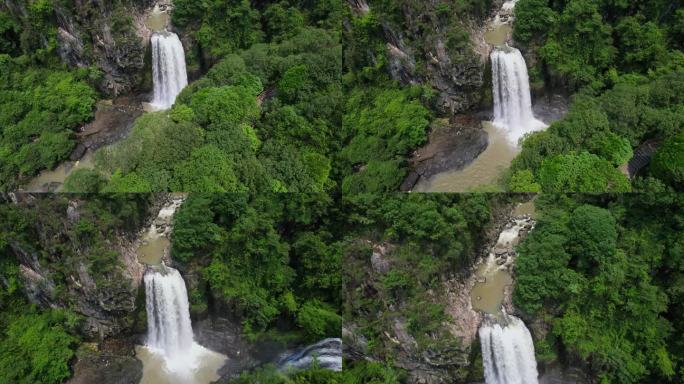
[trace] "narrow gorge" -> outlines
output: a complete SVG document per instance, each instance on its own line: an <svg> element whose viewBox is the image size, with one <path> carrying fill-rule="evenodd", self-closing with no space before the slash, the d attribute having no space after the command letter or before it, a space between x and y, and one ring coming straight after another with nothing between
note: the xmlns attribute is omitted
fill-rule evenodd
<svg viewBox="0 0 684 384"><path fill-rule="evenodd" d="M485 314L478 332L480 340L485 382L489 384L538 384L538 374L533 341L529 331L522 320L506 312L512 311L511 296L515 286L513 270L515 269L516 247L525 235L534 228L534 222L529 213L520 212L533 205L533 202L520 205L514 214L518 214L506 226L499 236L494 246L476 270L475 276L476 282L471 293L472 307Z"/></svg>

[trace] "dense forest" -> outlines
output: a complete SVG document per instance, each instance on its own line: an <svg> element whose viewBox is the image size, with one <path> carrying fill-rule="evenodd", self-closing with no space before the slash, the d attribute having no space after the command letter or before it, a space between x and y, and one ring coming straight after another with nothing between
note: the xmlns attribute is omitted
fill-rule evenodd
<svg viewBox="0 0 684 384"><path fill-rule="evenodd" d="M682 254L684 201L680 194L642 194L638 195L541 195L535 203L540 214L537 226L518 248L519 258L517 265L514 303L530 320L537 319L545 324L534 327L540 331L536 345L537 359L541 361L560 360L570 364L580 362L600 383L674 383L684 381L684 349L682 334L684 268Z"/></svg>
<svg viewBox="0 0 684 384"><path fill-rule="evenodd" d="M522 152L513 163L508 181L508 188L521 191L541 190L551 192L624 192L632 190L681 190L684 161L681 144L684 131L684 100L681 96L684 84L683 52L684 10L680 1L652 1L646 2L578 0L566 2L535 0L520 0L516 7L513 37L535 58L530 81L547 88L563 88L575 93L569 114L563 119L551 125L545 132L535 133L523 141ZM640 145L654 141L659 147L649 167L630 182L616 168L627 162Z"/></svg>
<svg viewBox="0 0 684 384"><path fill-rule="evenodd" d="M338 209L331 198L324 194L293 194L289 195L267 194L254 195L240 194L191 194L175 218L172 249L174 260L200 276L200 280L189 294L193 310L199 312L209 310L208 305L224 306L233 314L241 319L245 332L256 337L278 325L283 326L288 318L292 328L301 332L301 338L312 342L324 337L339 336L341 325L340 313L341 251L343 244L338 236L336 213Z"/></svg>

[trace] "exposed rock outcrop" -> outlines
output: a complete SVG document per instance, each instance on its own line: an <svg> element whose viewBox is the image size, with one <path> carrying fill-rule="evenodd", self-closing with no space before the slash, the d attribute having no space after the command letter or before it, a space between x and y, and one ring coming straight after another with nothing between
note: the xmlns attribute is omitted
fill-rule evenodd
<svg viewBox="0 0 684 384"><path fill-rule="evenodd" d="M107 234L96 249L92 248L90 235L78 231L93 231L82 222L89 202L78 199L67 199L61 196L35 196L28 194L17 194L22 197L15 202L37 214L37 220L32 223L30 242L21 237L9 239L11 253L18 261L26 296L30 301L43 308L68 308L83 317L81 332L89 339L100 340L113 335L125 334L135 328L137 323L136 310L139 306L137 300L144 267L138 262L136 252L138 240L135 232L122 230ZM108 270L101 270L92 263L95 258L104 258Z"/></svg>
<svg viewBox="0 0 684 384"><path fill-rule="evenodd" d="M488 144L488 134L480 127L480 121L469 116L459 116L451 123L443 124L438 120L433 123L428 143L414 152L409 161L412 171L399 188L403 191L410 191L422 177L428 179L436 174L447 171L463 169L485 150Z"/></svg>
<svg viewBox="0 0 684 384"><path fill-rule="evenodd" d="M453 115L472 110L480 104L484 82L484 73L487 57L481 48L488 49L483 42L484 21L473 15L462 12L458 14L444 14L444 2L421 2L419 6L401 6L401 14L391 20L381 20L383 39L386 43L384 52L391 77L404 85L421 84L428 84L437 91L436 106L445 115ZM373 7L364 0L347 0L354 15L359 17L374 12ZM500 7L503 1L497 0L493 2L490 14ZM379 10L376 14L381 15L383 10Z"/></svg>
<svg viewBox="0 0 684 384"><path fill-rule="evenodd" d="M112 97L129 93L140 88L144 77L145 57L151 33L144 23L146 14L155 0L133 0L118 2L99 0L74 0L69 2L53 2L53 9L58 47L57 53L65 64L73 68L93 66L99 68L103 75L98 85L103 93ZM32 22L26 9L26 2L21 0L8 0L0 4L0 10L8 10L13 17L28 28ZM44 38L41 44L46 47L49 43L48 39Z"/></svg>
<svg viewBox="0 0 684 384"><path fill-rule="evenodd" d="M77 359L73 367L74 374L67 384L89 384L93 383L124 384L139 383L142 377L143 366L142 362L135 357L134 344L134 340L128 339L113 339L100 344L88 343L84 344L77 352Z"/></svg>

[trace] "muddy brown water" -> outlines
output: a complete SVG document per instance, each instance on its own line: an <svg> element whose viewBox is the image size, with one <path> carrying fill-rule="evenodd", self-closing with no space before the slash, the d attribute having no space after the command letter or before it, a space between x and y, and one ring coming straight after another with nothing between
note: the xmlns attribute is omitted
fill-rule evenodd
<svg viewBox="0 0 684 384"><path fill-rule="evenodd" d="M145 21L145 24L151 31L156 32L162 31L167 28L170 22L170 18L169 14L160 10L158 4L153 10Z"/></svg>
<svg viewBox="0 0 684 384"><path fill-rule="evenodd" d="M473 309L481 311L498 317L503 316L501 309L505 296L506 287L512 285L514 281L513 277L506 267L498 266L495 254L499 249L514 249L519 240L519 232L529 220L517 219L515 225L505 229L500 233L496 243L487 256L476 268L475 275L477 280L471 292L471 301ZM534 203L531 201L518 205L513 213L514 217L520 217L534 214ZM508 258L508 262L514 261Z"/></svg>
<svg viewBox="0 0 684 384"><path fill-rule="evenodd" d="M155 237L147 236L142 245L137 249L138 260L142 263L149 265L157 265L161 264L162 258L166 252L170 249L171 243L168 238L163 236Z"/></svg>
<svg viewBox="0 0 684 384"><path fill-rule="evenodd" d="M479 265L476 271L476 275L480 278L487 279L482 283L476 283L471 293L471 301L474 309L482 311L489 314L496 315L500 313L500 309L503 303L505 288L513 283L513 277L506 271L493 268L486 263Z"/></svg>
<svg viewBox="0 0 684 384"><path fill-rule="evenodd" d="M489 44L493 46L499 46L503 45L510 39L512 31L512 27L508 24L501 24L492 29L487 31L484 35L485 41Z"/></svg>
<svg viewBox="0 0 684 384"><path fill-rule="evenodd" d="M78 161L74 162L68 161L61 164L52 170L44 170L37 176L30 181L24 188L27 192L39 192L44 191L46 185L55 184L59 184L56 190L58 192L62 190L62 185L67 177L77 169L94 169L93 153L89 151Z"/></svg>
<svg viewBox="0 0 684 384"><path fill-rule="evenodd" d="M165 368L165 360L161 354L152 352L149 348L142 346L135 346L136 357L143 362L143 375L140 384L208 384L219 379L218 370L225 362L226 356L222 354L208 350L205 351L200 366L196 369L181 376L171 372Z"/></svg>
<svg viewBox="0 0 684 384"><path fill-rule="evenodd" d="M488 134L489 143L485 151L481 154L470 164L463 169L444 172L427 179L421 178L414 190L418 192L466 192L474 190L481 186L495 184L503 171L507 169L519 150L515 147L511 146L502 130L494 126L491 122L486 121L482 123L484 129Z"/></svg>

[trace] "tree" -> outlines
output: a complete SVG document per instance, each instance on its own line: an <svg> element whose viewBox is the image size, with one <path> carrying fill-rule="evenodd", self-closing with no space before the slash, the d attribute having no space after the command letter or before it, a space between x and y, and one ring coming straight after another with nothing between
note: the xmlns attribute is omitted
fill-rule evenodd
<svg viewBox="0 0 684 384"><path fill-rule="evenodd" d="M76 322L75 316L63 310L51 310L40 314L30 313L13 318L8 325L5 337L0 340L0 377L4 382L27 383L60 383L71 376L69 362L74 355L74 346L79 339L69 333Z"/></svg>
<svg viewBox="0 0 684 384"><path fill-rule="evenodd" d="M548 32L554 29L554 25L558 16L548 5L548 1L544 0L522 0L517 3L515 7L515 21L513 35L516 41L528 43L534 38L544 38Z"/></svg>
<svg viewBox="0 0 684 384"><path fill-rule="evenodd" d="M541 192L541 186L535 182L533 173L529 170L525 170L516 172L512 176L508 183L508 190L512 192L534 192L536 193Z"/></svg>
<svg viewBox="0 0 684 384"><path fill-rule="evenodd" d="M657 177L679 189L684 188L684 133L681 133L676 136L669 138L658 150L653 157L651 165L651 172Z"/></svg>
<svg viewBox="0 0 684 384"><path fill-rule="evenodd" d="M588 192L627 192L631 190L629 180L607 161L587 152L576 154L557 155L544 160L539 171L538 180L545 192L563 192L567 191Z"/></svg>
<svg viewBox="0 0 684 384"><path fill-rule="evenodd" d="M149 182L134 172L129 173L124 176L119 170L112 175L106 186L105 185L101 192L110 193L120 193L124 192L133 193L140 193L151 192L151 187Z"/></svg>
<svg viewBox="0 0 684 384"><path fill-rule="evenodd" d="M331 308L327 308L324 304L315 300L304 302L299 310L297 316L297 323L304 331L310 341L316 341L326 337L334 336L340 334L342 326L342 320L341 316L337 314L335 310Z"/></svg>
<svg viewBox="0 0 684 384"><path fill-rule="evenodd" d="M612 27L604 22L598 8L598 2L593 0L570 0L566 4L558 19L558 27L554 29L546 43L539 52L544 61L549 64L552 69L569 82L571 88L577 88L595 81L612 63L616 54L611 35Z"/></svg>
<svg viewBox="0 0 684 384"><path fill-rule="evenodd" d="M589 205L584 205L577 208L572 212L568 224L569 230L566 248L573 257L572 263L576 265L576 270L586 273L595 273L597 268L604 268L613 261L616 252L617 236L616 221L609 211L601 208Z"/></svg>
<svg viewBox="0 0 684 384"><path fill-rule="evenodd" d="M667 46L664 33L654 22L644 22L644 20L636 17L626 17L617 25L616 30L619 37L618 44L621 58L625 71L632 70L642 72L653 69L665 62L667 54Z"/></svg>
<svg viewBox="0 0 684 384"><path fill-rule="evenodd" d="M100 172L90 169L77 169L67 177L63 185L63 191L65 192L98 193L106 182L106 180Z"/></svg>
<svg viewBox="0 0 684 384"><path fill-rule="evenodd" d="M235 192L241 189L236 176L233 170L233 164L231 160L228 156L213 145L206 145L193 151L189 159L181 162L175 165L172 179L170 184L171 190L182 191L213 192Z"/></svg>
<svg viewBox="0 0 684 384"><path fill-rule="evenodd" d="M202 89L193 95L190 105L195 115L195 122L210 129L221 123L231 123L237 125L244 123L252 124L258 116L259 110L254 97L246 88L242 87L225 86L218 88L206 88Z"/></svg>

